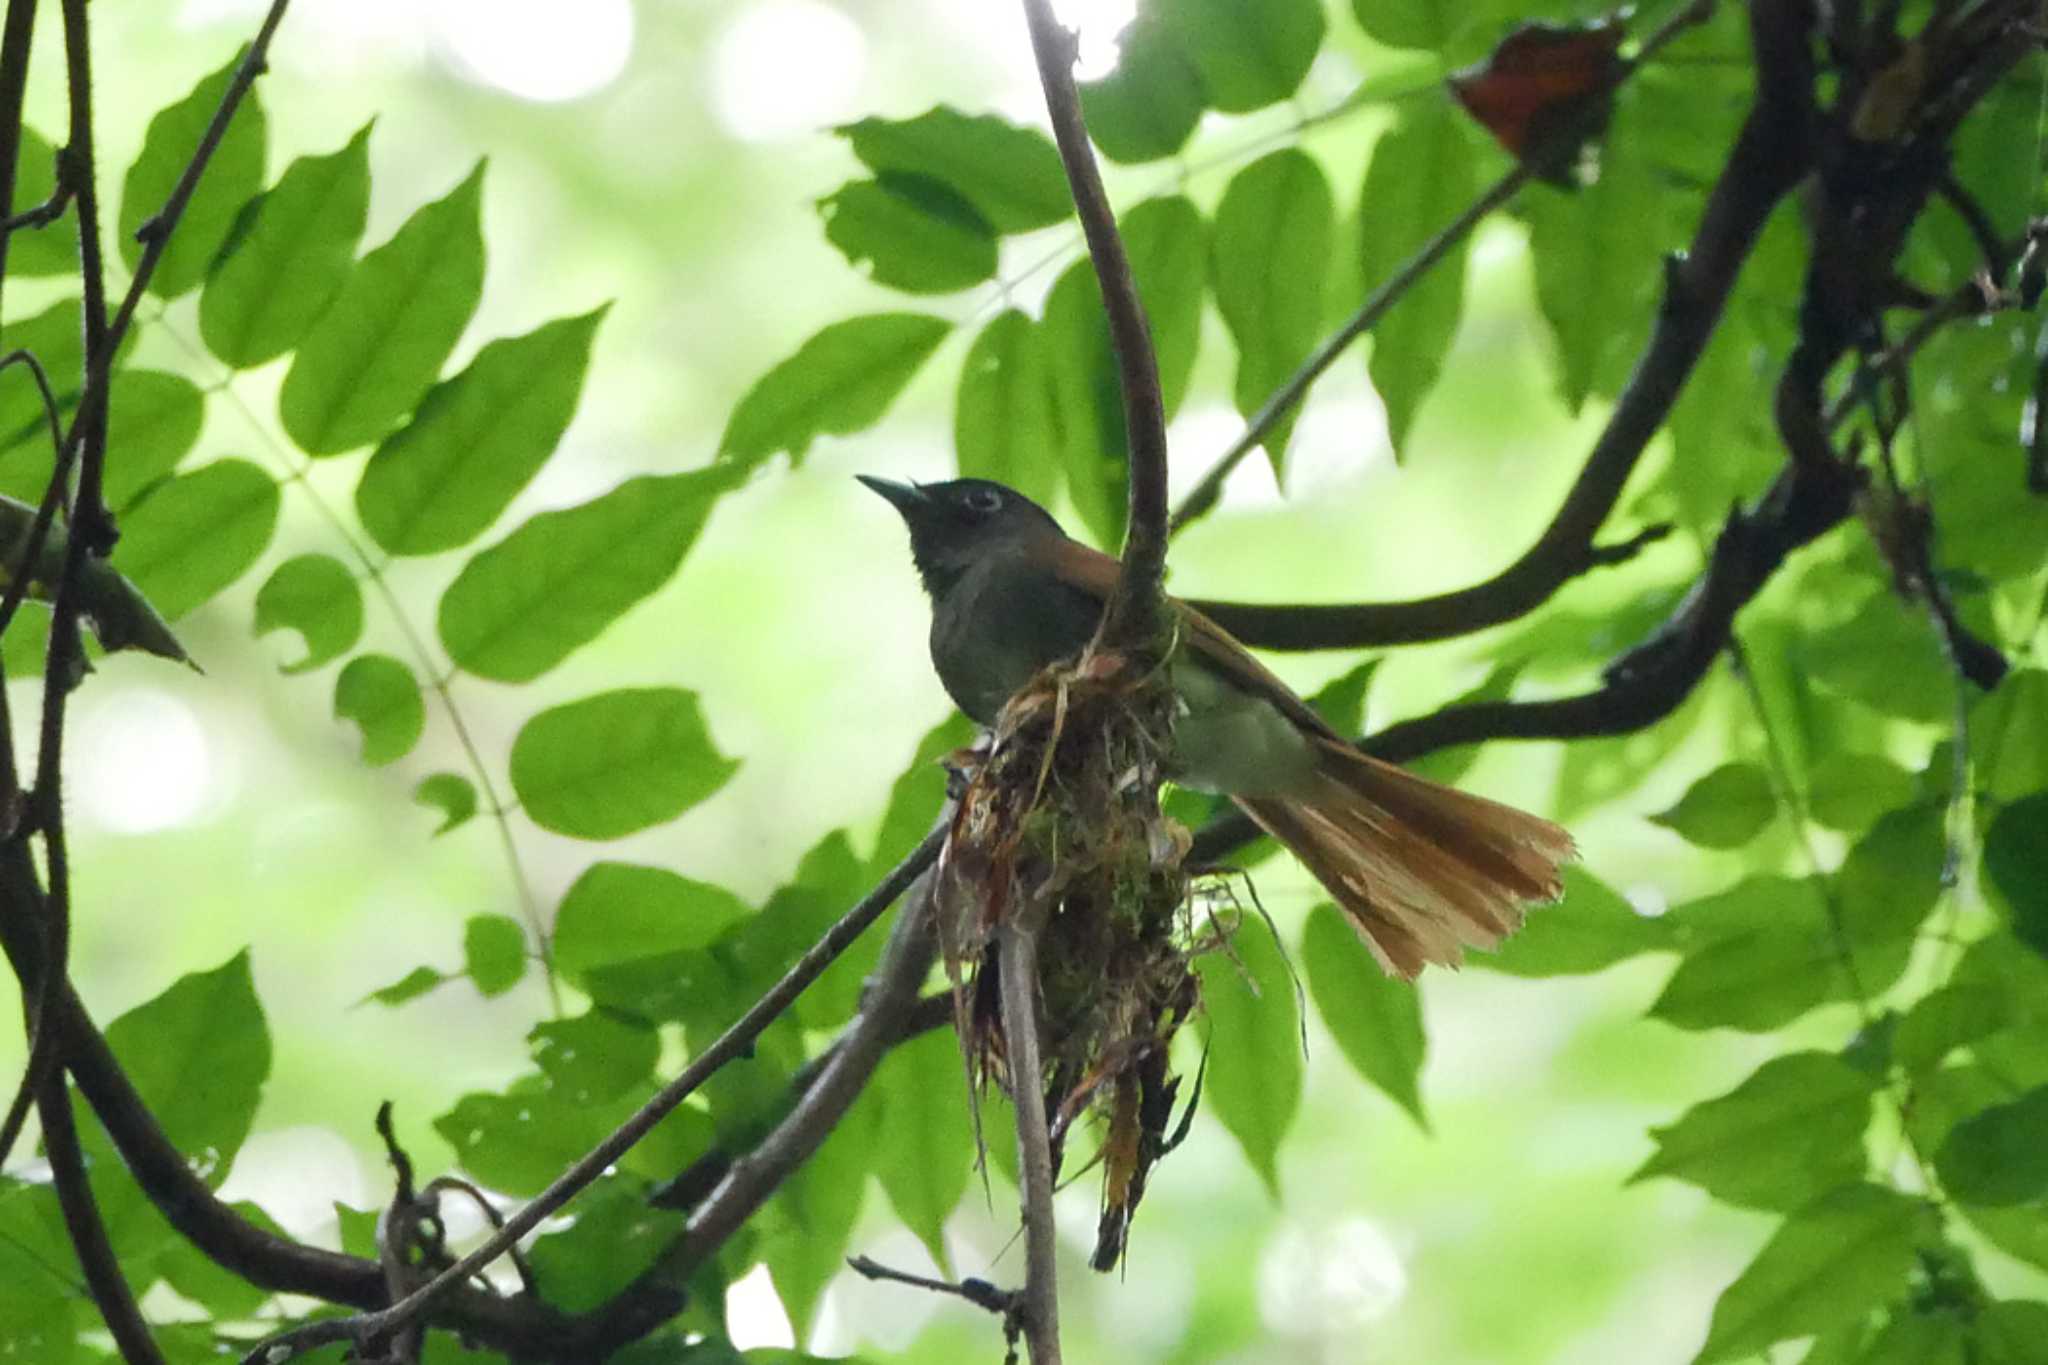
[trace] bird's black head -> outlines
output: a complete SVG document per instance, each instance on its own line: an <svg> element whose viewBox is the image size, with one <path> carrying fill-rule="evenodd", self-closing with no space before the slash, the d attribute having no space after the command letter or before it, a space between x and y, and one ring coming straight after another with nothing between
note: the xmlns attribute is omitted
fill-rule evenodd
<svg viewBox="0 0 2048 1365"><path fill-rule="evenodd" d="M1040 536L1064 536L1057 523L1044 509L1017 491L993 481L969 478L929 484L907 484L860 474L859 481L888 500L904 519L910 533L913 558L928 592L937 597L947 591L980 555L1011 549Z"/></svg>

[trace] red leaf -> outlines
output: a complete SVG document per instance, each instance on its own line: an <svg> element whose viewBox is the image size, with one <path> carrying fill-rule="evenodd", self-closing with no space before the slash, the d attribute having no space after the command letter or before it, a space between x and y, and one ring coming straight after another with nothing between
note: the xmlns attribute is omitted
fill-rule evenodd
<svg viewBox="0 0 2048 1365"><path fill-rule="evenodd" d="M1507 34L1485 61L1452 75L1448 82L1460 102L1510 153L1525 161L1538 156L1554 167L1568 167L1574 151L1604 130L1611 107L1613 89L1623 67L1618 51L1625 34L1618 18L1610 17L1581 27L1528 23Z"/></svg>

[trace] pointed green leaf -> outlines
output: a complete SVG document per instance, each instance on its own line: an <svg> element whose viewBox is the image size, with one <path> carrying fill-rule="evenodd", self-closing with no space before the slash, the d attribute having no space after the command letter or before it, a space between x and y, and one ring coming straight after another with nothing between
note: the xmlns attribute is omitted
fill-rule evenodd
<svg viewBox="0 0 2048 1365"><path fill-rule="evenodd" d="M1692 1029L1727 1027L1759 1032L1777 1029L1841 991L1842 964L1836 942L1829 932L1826 907L1818 881L1752 876L1727 891L1672 910L1684 956L1649 1013L1678 1027Z"/></svg>
<svg viewBox="0 0 2048 1365"><path fill-rule="evenodd" d="M1182 195L1147 198L1121 214L1118 223L1149 326L1159 371L1164 410L1171 420L1185 397L1197 353L1204 295L1209 276L1208 228L1194 203ZM1104 347L1108 343L1104 320Z"/></svg>
<svg viewBox="0 0 2048 1365"><path fill-rule="evenodd" d="M1729 1093L1696 1104L1671 1125L1650 1129L1658 1150L1629 1178L1633 1181L1664 1174L1693 1183L1722 1201L1742 1207L1787 1211L1799 1208L1820 1194L1861 1177L1869 1163L1862 1143L1878 1081L1827 1053L1803 1052L1772 1058Z"/></svg>
<svg viewBox="0 0 2048 1365"><path fill-rule="evenodd" d="M280 394L280 416L287 433L308 455L340 454L382 438L420 401L459 339L480 299L484 266L480 213L483 166L481 162L450 194L417 210L389 240L363 257L301 340Z"/></svg>
<svg viewBox="0 0 2048 1365"><path fill-rule="evenodd" d="M1212 278L1218 305L1238 347L1239 360L1234 393L1238 411L1248 418L1293 374L1317 343L1323 311L1323 283L1329 273L1336 206L1319 163L1298 148L1287 148L1257 160L1234 176L1217 211L1212 243ZM1298 408L1267 436L1264 447L1277 479Z"/></svg>
<svg viewBox="0 0 2048 1365"><path fill-rule="evenodd" d="M510 682L529 681L552 668L669 580L721 496L745 478L736 466L718 465L684 474L633 478L591 501L567 509L539 514L468 562L441 597L438 620L440 637L456 665L481 677Z"/></svg>
<svg viewBox="0 0 2048 1365"><path fill-rule="evenodd" d="M785 450L798 463L818 435L847 435L874 425L950 330L950 322L915 312L866 315L825 327L755 383L735 406L719 443L720 456L749 467Z"/></svg>
<svg viewBox="0 0 2048 1365"><path fill-rule="evenodd" d="M0 493L33 503L39 502L54 466L52 441L42 395L26 365L13 364L0 371ZM31 316L6 324L6 349L29 351L38 357L55 393L62 425L74 408L83 360L81 304L77 298L65 298Z"/></svg>
<svg viewBox="0 0 2048 1365"><path fill-rule="evenodd" d="M570 1088L557 1085L544 1073L530 1073L512 1082L500 1093L473 1093L463 1096L450 1111L435 1119L432 1127L453 1147L464 1170L481 1183L501 1192L524 1197L534 1195L631 1115L650 1090L641 1086L612 1101L594 1104L579 1100ZM702 1111L684 1107L662 1122L622 1165L638 1171L638 1162L653 1151L664 1161L682 1150L684 1161L702 1151L709 1130Z"/></svg>
<svg viewBox="0 0 2048 1365"><path fill-rule="evenodd" d="M1883 590L1869 597L1850 619L1809 636L1798 654L1809 680L1889 716L1931 722L1948 720L1955 710L1955 674L1944 658L1924 613Z"/></svg>
<svg viewBox="0 0 2048 1365"><path fill-rule="evenodd" d="M867 865L866 879L871 885L903 858L927 835L942 807L949 778L939 759L953 750L973 741L978 727L955 710L922 736L905 770L894 781Z"/></svg>
<svg viewBox="0 0 2048 1365"><path fill-rule="evenodd" d="M2013 934L2040 954L2048 957L2048 792L2038 792L2004 806L1992 818L1984 836L1982 857L1985 875L2009 909Z"/></svg>
<svg viewBox="0 0 2048 1365"><path fill-rule="evenodd" d="M1875 997L1890 988L1904 974L1922 927L1940 897L1948 846L1942 806L1926 805L1887 813L1851 848L1834 877L1834 898L1839 914L1837 958L1846 944L1851 971L1835 974L1840 986L1836 998Z"/></svg>
<svg viewBox="0 0 2048 1365"><path fill-rule="evenodd" d="M1445 6L1434 0L1352 0L1352 9L1361 28L1376 41L1389 47L1434 50L1441 48L1457 26L1464 6Z"/></svg>
<svg viewBox="0 0 2048 1365"><path fill-rule="evenodd" d="M972 343L962 368L956 399L954 430L957 467L960 476L987 478L1010 485L1044 505L1056 497L1059 486L1059 417L1054 405L1050 370L1038 324L1021 311L1009 308L994 318Z"/></svg>
<svg viewBox="0 0 2048 1365"><path fill-rule="evenodd" d="M444 834L466 822L476 814L479 804L476 789L469 779L458 774L445 772L430 775L416 786L413 795L414 803L438 810L444 818L434 831L435 836Z"/></svg>
<svg viewBox="0 0 2048 1365"><path fill-rule="evenodd" d="M1843 1186L1817 1199L1787 1219L1756 1258L1718 1298L1706 1343L1694 1362L1699 1365L1756 1355L1778 1341L1823 1332L1859 1317L1902 1292L1921 1240L1932 1232L1936 1221L1925 1202L1882 1187L1860 1183Z"/></svg>
<svg viewBox="0 0 2048 1365"><path fill-rule="evenodd" d="M556 1228L536 1238L528 1254L538 1291L548 1304L566 1313L588 1314L608 1303L652 1267L665 1248L672 1244L686 1219L681 1214L650 1206L637 1181L615 1174L600 1181L574 1204L570 1226Z"/></svg>
<svg viewBox="0 0 2048 1365"><path fill-rule="evenodd" d="M2007 1103L1992 1106L1956 1123L1935 1155L1935 1168L1950 1196L1975 1206L2002 1207L2032 1202L2048 1193L2048 1117L2048 1086L2039 1086Z"/></svg>
<svg viewBox="0 0 2048 1365"><path fill-rule="evenodd" d="M363 525L384 549L398 555L430 554L466 545L496 521L554 451L575 412L587 368L593 335L609 305L582 315L550 322L520 337L493 340L460 373L428 390L412 420L386 438L370 457L356 491L356 506Z"/></svg>
<svg viewBox="0 0 2048 1365"><path fill-rule="evenodd" d="M844 1255L860 1211L875 1150L875 1105L856 1104L811 1157L782 1185L769 1205L770 1219L759 1250L798 1338L807 1340L824 1288L845 1269Z"/></svg>
<svg viewBox="0 0 2048 1365"><path fill-rule="evenodd" d="M424 705L416 679L408 666L400 660L380 653L365 653L351 660L340 672L335 683L334 710L336 718L353 721L359 728L363 738L362 761L369 766L382 766L406 755L417 742L424 727Z"/></svg>
<svg viewBox="0 0 2048 1365"><path fill-rule="evenodd" d="M1381 971L1341 913L1326 902L1311 910L1304 931L1302 951L1310 992L1318 1010L1347 1059L1363 1077L1402 1107L1426 1132L1429 1127L1419 1092L1419 1077L1427 1046L1416 984L1392 978Z"/></svg>
<svg viewBox="0 0 2048 1365"><path fill-rule="evenodd" d="M2009 1081L1996 1074L1996 1065L1951 1066L1915 1076L1911 1103L1905 1111L1907 1131L1918 1153L1939 1155L1949 1136L1969 1118L2012 1101L2015 1092ZM2036 1267L2048 1270L2048 1225L2034 1206L1988 1207L1957 1204L1959 1210L1973 1228L2001 1250Z"/></svg>
<svg viewBox="0 0 2048 1365"><path fill-rule="evenodd" d="M480 994L488 998L505 993L523 977L527 965L525 931L517 921L505 915L483 914L470 917L465 923L464 942L465 969Z"/></svg>
<svg viewBox="0 0 2048 1365"><path fill-rule="evenodd" d="M1887 811L1903 806L1912 797L1913 776L1887 758L1872 754L1832 751L1817 758L1808 776L1808 806L1815 821L1825 827L1849 833L1861 833Z"/></svg>
<svg viewBox="0 0 2048 1365"><path fill-rule="evenodd" d="M1643 953L1676 948L1674 925L1668 918L1639 914L1625 899L1580 866L1570 865L1562 870L1565 893L1559 904L1532 909L1527 922L1492 952L1475 952L1468 957L1472 965L1524 977L1545 977L1596 972Z"/></svg>
<svg viewBox="0 0 2048 1365"><path fill-rule="evenodd" d="M1273 1196L1278 1197L1277 1150L1299 1109L1302 1087L1302 1058L1295 984L1274 937L1264 924L1247 918L1231 939L1229 950L1202 955L1194 964L1200 978L1209 1052L1204 1094L1207 1107L1238 1140Z"/></svg>
<svg viewBox="0 0 2048 1365"><path fill-rule="evenodd" d="M258 591L255 604L254 630L258 637L281 628L296 630L306 643L306 654L296 662L282 665L283 673L306 672L342 655L355 646L365 624L361 586L346 567L330 556L309 552L279 564Z"/></svg>
<svg viewBox="0 0 2048 1365"><path fill-rule="evenodd" d="M1204 112L1199 76L1155 7L1144 5L1120 36L1117 64L1109 74L1097 80L1080 82L1080 97L1086 125L1095 144L1109 160L1132 164L1174 155L1185 145Z"/></svg>
<svg viewBox="0 0 2048 1365"><path fill-rule="evenodd" d="M1376 143L1361 195L1360 222L1363 279L1374 289L1466 208L1473 196L1476 171L1469 136L1449 100L1411 104L1397 124ZM1390 439L1398 456L1403 450L1417 410L1434 385L1457 328L1462 308L1466 244L1449 250L1375 325L1369 367L1372 382L1386 408Z"/></svg>
<svg viewBox="0 0 2048 1365"><path fill-rule="evenodd" d="M388 1006L402 1004L426 994L451 978L434 968L421 966L415 968L395 983L372 992L364 999Z"/></svg>
<svg viewBox="0 0 2048 1365"><path fill-rule="evenodd" d="M967 1105L968 1084L958 1043L942 1030L912 1040L893 1049L876 1072L873 1084L879 1111L875 1141L875 1171L898 1217L925 1245L942 1268L950 1266L944 1239L944 1224L968 1188L973 1137Z"/></svg>
<svg viewBox="0 0 2048 1365"><path fill-rule="evenodd" d="M1365 706L1368 689L1381 660L1376 657L1368 659L1334 679L1308 698L1311 707L1339 734L1353 736L1360 734L1364 727Z"/></svg>
<svg viewBox="0 0 2048 1365"><path fill-rule="evenodd" d="M1966 948L1951 977L1952 983L1997 997L2008 1020L2006 1028L1971 1043L1974 1058L2006 1078L2010 1085L2025 1087L2048 1082L2048 958L2007 932L1994 932Z"/></svg>
<svg viewBox="0 0 2048 1365"><path fill-rule="evenodd" d="M365 125L344 147L327 155L298 157L275 185L248 205L207 280L200 299L199 329L208 350L232 368L247 369L273 359L296 346L347 279L366 221L370 181L367 148L370 125Z"/></svg>
<svg viewBox="0 0 2048 1365"><path fill-rule="evenodd" d="M1675 806L1648 817L1652 822L1665 826L1696 846L1713 849L1734 849L1748 843L1760 834L1777 812L1777 801L1768 772L1756 764L1728 763L1696 780Z"/></svg>
<svg viewBox="0 0 2048 1365"><path fill-rule="evenodd" d="M612 839L668 821L720 789L739 765L716 750L692 693L673 688L618 689L547 710L527 721L514 741L510 762L511 782L529 818L543 828L581 839Z"/></svg>
<svg viewBox="0 0 2048 1365"><path fill-rule="evenodd" d="M1997 801L2013 801L2048 788L2048 670L2027 667L2010 673L1997 688L1978 701L1969 716L1970 756L1978 788Z"/></svg>
<svg viewBox="0 0 2048 1365"><path fill-rule="evenodd" d="M121 538L110 561L113 567L134 583L165 619L174 620L211 598L247 571L271 541L279 506L279 487L266 472L246 461L227 458L174 477L154 489L123 518Z"/></svg>
<svg viewBox="0 0 2048 1365"><path fill-rule="evenodd" d="M864 164L885 178L891 173L918 176L943 185L970 205L982 220L1002 234L1017 233L1049 226L1070 216L1073 210L1063 167L1053 143L1037 130L1020 127L990 115L969 116L943 104L913 118L895 121L871 117L836 129Z"/></svg>
<svg viewBox="0 0 2048 1365"><path fill-rule="evenodd" d="M998 256L995 233L968 202L944 184L917 176L891 173L878 179L852 181L818 202L827 240L858 270L862 268L875 283L913 294L942 294L956 292L994 277Z"/></svg>
<svg viewBox="0 0 2048 1365"><path fill-rule="evenodd" d="M1292 97L1312 63L1326 30L1323 6L1316 0L1267 0L1253 7L1238 0L1180 0L1160 9L1166 23L1199 74L1208 106L1222 112L1243 114Z"/></svg>
<svg viewBox="0 0 2048 1365"><path fill-rule="evenodd" d="M535 1061L556 1085L567 1090L572 1103L586 1104L610 1100L652 1077L660 1054L660 1037L652 1027L596 1008L576 1017L540 1021L527 1037Z"/></svg>
<svg viewBox="0 0 2048 1365"><path fill-rule="evenodd" d="M1970 1365L2030 1365L2038 1360L2042 1343L2048 1340L2048 1303L2022 1300L2006 1300L1987 1305L1979 1314L1973 1326L1974 1340L1977 1350Z"/></svg>
<svg viewBox="0 0 2048 1365"><path fill-rule="evenodd" d="M588 973L611 964L707 947L727 930L750 916L751 909L726 889L687 878L664 868L601 860L584 871L566 893L557 912L552 946L555 967L569 983L588 990Z"/></svg>
<svg viewBox="0 0 2048 1365"><path fill-rule="evenodd" d="M109 396L108 436L102 489L107 504L118 511L126 508L168 474L197 443L204 417L204 399L199 389L181 375L155 370L123 369L114 377Z"/></svg>
<svg viewBox="0 0 2048 1365"><path fill-rule="evenodd" d="M1897 1064L1910 1075L1939 1066L1954 1050L2001 1031L2012 1021L2004 996L1973 984L1950 984L1917 1000L1895 1029L1892 1052Z"/></svg>
<svg viewBox="0 0 2048 1365"><path fill-rule="evenodd" d="M148 289L159 298L172 300L199 283L226 239L242 206L262 188L267 124L254 88L246 92L208 162L151 278ZM203 135L219 108L241 57L239 53L228 64L200 81L186 97L151 118L140 154L124 178L116 232L120 258L132 273L142 253L136 230L160 212L197 151Z"/></svg>

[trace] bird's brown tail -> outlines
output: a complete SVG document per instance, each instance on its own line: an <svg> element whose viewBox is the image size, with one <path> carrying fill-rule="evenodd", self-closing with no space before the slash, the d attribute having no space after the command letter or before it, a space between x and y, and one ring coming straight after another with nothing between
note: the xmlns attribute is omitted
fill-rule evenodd
<svg viewBox="0 0 2048 1365"><path fill-rule="evenodd" d="M1312 789L1292 796L1236 797L1237 804L1265 831L1288 846L1348 914L1384 971L1410 979L1429 963L1457 965L1464 947L1491 948L1523 922L1525 905L1555 900L1563 893L1558 866L1576 856L1573 840L1561 826L1513 808L1434 783L1364 754L1339 740L1318 737L1318 769Z"/></svg>

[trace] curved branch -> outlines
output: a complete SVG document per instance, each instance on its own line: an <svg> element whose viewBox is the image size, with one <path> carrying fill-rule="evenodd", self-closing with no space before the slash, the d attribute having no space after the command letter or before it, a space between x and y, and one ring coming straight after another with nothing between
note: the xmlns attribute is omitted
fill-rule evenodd
<svg viewBox="0 0 2048 1365"><path fill-rule="evenodd" d="M1050 0L1024 0L1024 10L1052 127L1101 290L1122 393L1129 462L1129 506L1122 572L1105 608L1097 639L1109 645L1138 646L1157 636L1168 535L1167 448L1163 398L1147 320L1088 139L1074 76L1076 38L1053 17Z"/></svg>
<svg viewBox="0 0 2048 1365"><path fill-rule="evenodd" d="M1514 619L1534 609L1572 578L1615 557L1614 550L1596 546L1594 538L1616 504L1648 443L1664 423L1700 357L1768 217L1812 166L1812 68L1804 46L1806 6L1798 3L1760 3L1752 7L1752 29L1759 77L1756 101L1709 196L1690 248L1666 261L1664 297L1649 341L1581 471L1550 523L1523 556L1490 579L1463 589L1406 601L1333 605L1263 605L1197 600L1194 605L1247 645L1278 650L1309 650L1412 643L1467 634Z"/></svg>

